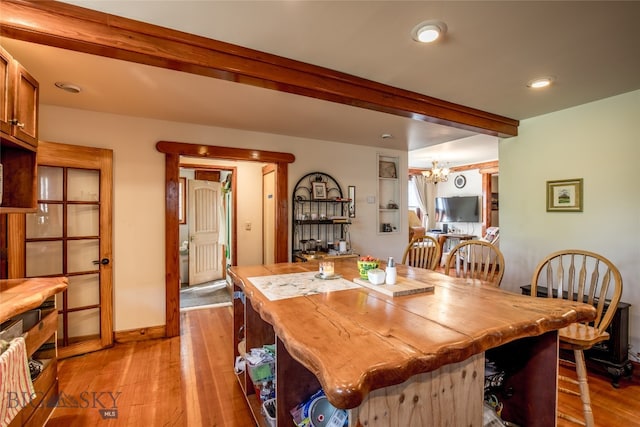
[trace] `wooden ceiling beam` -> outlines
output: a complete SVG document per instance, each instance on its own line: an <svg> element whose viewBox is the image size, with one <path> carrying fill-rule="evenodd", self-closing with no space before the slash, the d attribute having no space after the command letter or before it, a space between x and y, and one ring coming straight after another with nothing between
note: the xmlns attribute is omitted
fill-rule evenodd
<svg viewBox="0 0 640 427"><path fill-rule="evenodd" d="M494 161L490 161L479 163L477 163L452 167L450 169L451 172L459 172L467 170L475 169L479 169L479 173L496 173L490 171L497 171L500 163L496 160Z"/></svg>
<svg viewBox="0 0 640 427"><path fill-rule="evenodd" d="M377 111L413 119L501 137L517 136L519 121L434 98L321 67L215 40L67 4L51 1L0 0L0 36L71 50L227 80Z"/></svg>

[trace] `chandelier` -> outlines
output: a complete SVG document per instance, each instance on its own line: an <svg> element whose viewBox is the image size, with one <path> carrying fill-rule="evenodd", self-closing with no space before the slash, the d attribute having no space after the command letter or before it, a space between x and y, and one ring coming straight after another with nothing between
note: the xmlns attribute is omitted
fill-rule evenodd
<svg viewBox="0 0 640 427"><path fill-rule="evenodd" d="M444 182L448 181L448 178L450 171L448 168L444 167L443 168L439 167L437 161L432 161L433 165L431 170L422 171L422 173L426 178L427 182L436 184L439 182Z"/></svg>

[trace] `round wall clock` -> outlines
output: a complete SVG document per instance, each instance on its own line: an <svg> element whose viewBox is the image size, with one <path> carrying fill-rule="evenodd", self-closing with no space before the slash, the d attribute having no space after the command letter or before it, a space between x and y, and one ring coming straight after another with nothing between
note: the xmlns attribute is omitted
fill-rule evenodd
<svg viewBox="0 0 640 427"><path fill-rule="evenodd" d="M464 187L466 184L466 179L464 175L459 175L455 177L454 182L455 187L460 189Z"/></svg>

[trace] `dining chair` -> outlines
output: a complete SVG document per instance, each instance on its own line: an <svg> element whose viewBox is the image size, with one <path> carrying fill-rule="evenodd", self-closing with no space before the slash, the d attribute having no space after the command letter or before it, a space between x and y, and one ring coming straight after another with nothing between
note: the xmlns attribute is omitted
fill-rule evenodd
<svg viewBox="0 0 640 427"><path fill-rule="evenodd" d="M597 314L594 322L574 323L559 330L559 346L563 349L573 350L577 380L564 376L558 376L563 383L559 385L559 391L581 397L584 420L580 420L566 414L558 413L558 417L582 425L595 426L590 398L584 352L598 343L609 339L609 334L606 330L612 320L621 297L623 287L621 274L613 263L601 255L583 250L570 249L552 253L541 261L534 271L531 282L531 296L538 296L539 292L543 295L546 287L547 297L566 299L587 303L596 306ZM579 387L579 393L566 387L567 382Z"/></svg>
<svg viewBox="0 0 640 427"><path fill-rule="evenodd" d="M452 249L445 265L445 274L460 277L478 279L489 282L499 288L504 273L505 263L503 254L498 248L489 242L477 240L467 240L461 242Z"/></svg>
<svg viewBox="0 0 640 427"><path fill-rule="evenodd" d="M435 270L438 265L440 260L441 250L437 240L430 236L424 235L422 236L414 237L409 243L404 252L402 260L402 263L414 267Z"/></svg>

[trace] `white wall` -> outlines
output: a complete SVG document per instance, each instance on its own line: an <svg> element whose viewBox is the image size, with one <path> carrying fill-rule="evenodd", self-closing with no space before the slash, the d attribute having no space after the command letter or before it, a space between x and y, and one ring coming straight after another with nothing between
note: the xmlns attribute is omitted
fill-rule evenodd
<svg viewBox="0 0 640 427"><path fill-rule="evenodd" d="M523 121L520 125L519 136L500 141L500 207L501 247L506 259L506 270L501 286L518 293L520 286L528 284L536 264L550 252L563 249L578 248L594 251L610 259L620 270L624 283L622 300L631 304L630 338L634 353L640 352L640 188L640 90ZM580 213L546 213L546 180L584 178L584 211Z"/></svg>
<svg viewBox="0 0 640 427"><path fill-rule="evenodd" d="M640 262L640 238L640 203L637 184L640 180L640 146L637 142L640 131L640 91L630 93L524 121L519 128L520 136L500 142L500 208L501 248L508 263L502 287L519 293L519 286L527 284L537 262L549 252L562 248L577 247L599 252L618 265L625 281L623 300L631 304L631 340L635 351L640 351ZM384 258L390 255L400 259L407 240L406 211L402 215L403 223L399 234L378 235L376 219L377 200L371 204L366 203L367 196L376 196L376 152L374 148L236 130L143 119L41 105L40 139L55 142L114 149L114 252L115 330L120 331L164 324L164 155L155 150L156 141L165 140L289 152L297 157L289 169L289 194L298 178L307 173L318 170L334 176L345 190L349 184L357 187L357 216L350 230L354 250ZM549 180L584 177L584 213L546 213L545 208L545 182ZM401 156L400 176L407 175L406 153L388 150L384 154ZM466 171L467 185L464 190L475 194L473 181L476 174ZM402 180L401 194L406 195L407 182ZM405 210L406 200L399 202Z"/></svg>
<svg viewBox="0 0 640 427"><path fill-rule="evenodd" d="M165 212L164 155L154 148L158 140L165 140L242 148L252 148L293 153L297 160L289 166L289 195L298 179L308 172L322 171L336 178L345 192L349 184L357 186L356 211L357 216L351 228L351 240L355 250L384 258L391 256L401 258L408 237L405 199L400 204L403 210L401 232L390 235L378 235L376 217L377 200L372 204L366 204L366 196L376 196L377 176L376 148L268 134L146 119L40 105L40 138L47 141L111 149L114 151L114 254L113 258L115 303L114 330L121 331L165 324L165 309L164 218ZM401 156L399 176L407 176L407 153L386 149L385 154ZM260 242L259 237L254 233L246 239L238 239L257 246ZM407 181L402 180L401 194L407 194ZM261 180L257 180L256 187L261 188ZM238 212L239 221L243 220L243 214Z"/></svg>

